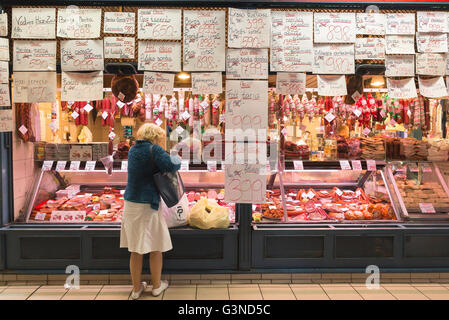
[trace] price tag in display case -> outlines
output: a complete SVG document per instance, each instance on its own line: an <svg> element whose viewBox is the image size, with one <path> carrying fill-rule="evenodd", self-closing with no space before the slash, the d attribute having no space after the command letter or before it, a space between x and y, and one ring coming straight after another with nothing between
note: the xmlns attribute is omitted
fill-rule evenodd
<svg viewBox="0 0 449 320"><path fill-rule="evenodd" d="M352 169L355 170L361 171L362 169L361 161L359 160L354 160L350 162L352 163Z"/></svg>
<svg viewBox="0 0 449 320"><path fill-rule="evenodd" d="M304 170L303 163L303 161L294 161L294 169L297 170Z"/></svg>
<svg viewBox="0 0 449 320"><path fill-rule="evenodd" d="M374 160L366 160L367 166L367 170L370 171L375 171L377 170L376 165L376 161Z"/></svg>
<svg viewBox="0 0 449 320"><path fill-rule="evenodd" d="M420 207L422 213L436 213L435 209L432 203L419 203L419 207Z"/></svg>
<svg viewBox="0 0 449 320"><path fill-rule="evenodd" d="M46 213L42 212L37 212L34 218L34 220L44 221L46 216Z"/></svg>
<svg viewBox="0 0 449 320"><path fill-rule="evenodd" d="M209 172L216 172L217 170L217 161L207 161L207 168Z"/></svg>
<svg viewBox="0 0 449 320"><path fill-rule="evenodd" d="M261 165L255 164L233 164L231 165L226 165L225 170L225 201L236 203L266 203L266 176L260 174Z"/></svg>
<svg viewBox="0 0 449 320"><path fill-rule="evenodd" d="M348 160L340 160L341 171L342 170L351 170L351 168L350 164Z"/></svg>
<svg viewBox="0 0 449 320"><path fill-rule="evenodd" d="M80 166L80 161L71 161L70 166L70 171L78 171Z"/></svg>
<svg viewBox="0 0 449 320"><path fill-rule="evenodd" d="M56 167L56 171L59 171L57 172L64 170L66 166L67 161L57 161Z"/></svg>
<svg viewBox="0 0 449 320"><path fill-rule="evenodd" d="M338 196L340 196L344 193L339 189L337 187L336 192Z"/></svg>
<svg viewBox="0 0 449 320"><path fill-rule="evenodd" d="M181 162L181 166L180 171L189 171L189 160L182 160Z"/></svg>
<svg viewBox="0 0 449 320"><path fill-rule="evenodd" d="M53 162L55 161L44 161L42 167L42 171L50 171L53 165Z"/></svg>
<svg viewBox="0 0 449 320"><path fill-rule="evenodd" d="M431 173L433 172L431 166L429 164L423 163L422 166L422 171L425 173Z"/></svg>
<svg viewBox="0 0 449 320"><path fill-rule="evenodd" d="M127 173L128 167L128 161L122 161L121 165L121 169L122 171L126 171Z"/></svg>
<svg viewBox="0 0 449 320"><path fill-rule="evenodd" d="M93 171L95 170L96 162L97 161L88 161L86 162L85 171Z"/></svg>

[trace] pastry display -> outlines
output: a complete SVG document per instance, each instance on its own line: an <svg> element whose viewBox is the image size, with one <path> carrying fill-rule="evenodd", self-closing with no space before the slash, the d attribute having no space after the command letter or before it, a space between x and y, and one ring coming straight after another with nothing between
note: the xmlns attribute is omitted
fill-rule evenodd
<svg viewBox="0 0 449 320"><path fill-rule="evenodd" d="M409 212L416 213L421 213L420 203L431 203L437 212L442 212L449 213L449 196L445 192L442 186L437 182L424 182L419 184L414 180L396 179L396 183L403 200L404 204Z"/></svg>

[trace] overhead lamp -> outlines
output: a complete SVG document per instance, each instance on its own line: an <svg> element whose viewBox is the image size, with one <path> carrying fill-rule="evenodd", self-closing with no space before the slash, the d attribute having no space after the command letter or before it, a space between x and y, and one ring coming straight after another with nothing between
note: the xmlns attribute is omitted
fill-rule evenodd
<svg viewBox="0 0 449 320"><path fill-rule="evenodd" d="M183 80L185 80L190 79L190 75L184 72L182 72L177 75L178 79Z"/></svg>
<svg viewBox="0 0 449 320"><path fill-rule="evenodd" d="M370 84L371 86L376 87L381 87L385 85L385 81L383 76L373 76L371 79Z"/></svg>

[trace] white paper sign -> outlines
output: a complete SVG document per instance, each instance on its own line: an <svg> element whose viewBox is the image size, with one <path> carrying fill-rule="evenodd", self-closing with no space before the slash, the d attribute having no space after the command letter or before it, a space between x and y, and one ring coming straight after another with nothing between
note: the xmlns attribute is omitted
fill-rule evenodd
<svg viewBox="0 0 449 320"><path fill-rule="evenodd" d="M134 37L104 37L104 57L107 59L135 59L135 41Z"/></svg>
<svg viewBox="0 0 449 320"><path fill-rule="evenodd" d="M149 72L144 72L143 88L143 92L148 93L166 95L173 95L174 78L174 74L163 73Z"/></svg>
<svg viewBox="0 0 449 320"><path fill-rule="evenodd" d="M192 73L192 94L220 94L223 92L222 81L222 72L215 72L213 73Z"/></svg>
<svg viewBox="0 0 449 320"><path fill-rule="evenodd" d="M128 161L122 161L121 164L121 170L123 171L127 171L128 169Z"/></svg>
<svg viewBox="0 0 449 320"><path fill-rule="evenodd" d="M356 22L355 13L341 13L334 12L330 13L314 13L314 43L354 43L356 38Z"/></svg>
<svg viewBox="0 0 449 320"><path fill-rule="evenodd" d="M420 207L422 213L436 213L435 209L432 203L419 203L419 207Z"/></svg>
<svg viewBox="0 0 449 320"><path fill-rule="evenodd" d="M449 16L447 12L434 11L426 12L418 11L417 16L418 32L440 32L444 33L449 32L448 26L448 22Z"/></svg>
<svg viewBox="0 0 449 320"><path fill-rule="evenodd" d="M387 13L386 16L387 23L386 30L387 35L415 35L415 13Z"/></svg>
<svg viewBox="0 0 449 320"><path fill-rule="evenodd" d="M348 160L340 160L340 164L341 170L351 170L351 168L350 164Z"/></svg>
<svg viewBox="0 0 449 320"><path fill-rule="evenodd" d="M241 9L229 8L228 14L229 18L228 25L228 48L270 48L270 36L271 18L269 9Z"/></svg>
<svg viewBox="0 0 449 320"><path fill-rule="evenodd" d="M0 106L11 106L10 98L10 94L9 85L8 83L2 83L4 84L0 84Z"/></svg>
<svg viewBox="0 0 449 320"><path fill-rule="evenodd" d="M250 81L228 80L226 82L226 108L225 117L226 129L266 129L268 124L268 109L260 106L266 106L268 102L268 81Z"/></svg>
<svg viewBox="0 0 449 320"><path fill-rule="evenodd" d="M0 61L9 61L10 59L9 40L8 38L0 38Z"/></svg>
<svg viewBox="0 0 449 320"><path fill-rule="evenodd" d="M303 161L294 161L294 169L297 170L304 170L303 163Z"/></svg>
<svg viewBox="0 0 449 320"><path fill-rule="evenodd" d="M135 12L104 12L104 33L123 34L135 35Z"/></svg>
<svg viewBox="0 0 449 320"><path fill-rule="evenodd" d="M61 99L63 101L82 101L103 100L103 71L98 71L96 72L83 73L67 72L62 72Z"/></svg>
<svg viewBox="0 0 449 320"><path fill-rule="evenodd" d="M415 55L386 55L385 63L386 69L385 74L387 77L408 76L415 76Z"/></svg>
<svg viewBox="0 0 449 320"><path fill-rule="evenodd" d="M189 171L189 160L181 160L181 166L180 171Z"/></svg>
<svg viewBox="0 0 449 320"><path fill-rule="evenodd" d="M366 35L385 35L386 23L386 18L385 14L373 13L356 13L357 34Z"/></svg>
<svg viewBox="0 0 449 320"><path fill-rule="evenodd" d="M280 94L301 95L305 94L306 86L306 73L286 73L278 72L276 78L276 92Z"/></svg>
<svg viewBox="0 0 449 320"><path fill-rule="evenodd" d="M318 94L321 96L343 96L347 95L346 79L344 75L340 76L324 75L317 75L318 89Z"/></svg>
<svg viewBox="0 0 449 320"><path fill-rule="evenodd" d="M361 171L362 169L361 161L359 160L352 160L351 162L352 166L352 170Z"/></svg>
<svg viewBox="0 0 449 320"><path fill-rule="evenodd" d="M438 77L427 79L423 79L422 77L418 77L419 89L420 94L425 97L430 98L438 98L447 97L448 93L444 82L443 77Z"/></svg>
<svg viewBox="0 0 449 320"><path fill-rule="evenodd" d="M313 50L314 54L314 61L312 71L316 74L354 74L355 70L354 55L354 44L314 44Z"/></svg>
<svg viewBox="0 0 449 320"><path fill-rule="evenodd" d="M17 103L24 102L22 103L45 102L54 102L56 98L56 72L14 72L13 76L14 82L14 88L13 92L14 98L14 102Z"/></svg>
<svg viewBox="0 0 449 320"><path fill-rule="evenodd" d="M50 171L53 165L53 162L55 161L44 161L41 169L43 171Z"/></svg>
<svg viewBox="0 0 449 320"><path fill-rule="evenodd" d="M183 71L225 71L225 23L226 19L225 15L225 11L206 11L184 10L183 49Z"/></svg>
<svg viewBox="0 0 449 320"><path fill-rule="evenodd" d="M57 37L65 38L84 39L93 38L100 38L100 32L102 9L92 9L68 8L66 9L58 9Z"/></svg>
<svg viewBox="0 0 449 320"><path fill-rule="evenodd" d="M370 60L368 59L385 60L385 38L357 38L355 46L355 59Z"/></svg>
<svg viewBox="0 0 449 320"><path fill-rule="evenodd" d="M165 42L143 41L139 41L138 56L138 70L158 71L181 72L181 43L177 42Z"/></svg>
<svg viewBox="0 0 449 320"><path fill-rule="evenodd" d="M216 172L217 170L217 161L207 161L207 168L209 172Z"/></svg>
<svg viewBox="0 0 449 320"><path fill-rule="evenodd" d="M367 166L367 170L370 171L376 171L377 167L376 166L376 161L374 160L366 160Z"/></svg>
<svg viewBox="0 0 449 320"><path fill-rule="evenodd" d="M68 161L57 161L56 167L56 171L59 171L57 172L64 170L66 166L67 162Z"/></svg>
<svg viewBox="0 0 449 320"><path fill-rule="evenodd" d="M414 78L409 78L397 80L389 78L387 78L387 82L388 94L390 98L403 99L416 98L417 96L415 82Z"/></svg>
<svg viewBox="0 0 449 320"><path fill-rule="evenodd" d="M233 203L266 203L266 175L259 175L262 165L250 164L252 165L236 164L226 165L225 170L225 201Z"/></svg>
<svg viewBox="0 0 449 320"><path fill-rule="evenodd" d="M60 42L61 50L61 65L62 71L96 71L104 69L103 44L103 40L68 40Z"/></svg>
<svg viewBox="0 0 449 320"><path fill-rule="evenodd" d="M431 53L416 53L416 74L421 75L430 75L441 76L445 75L446 70L447 58L447 54Z"/></svg>
<svg viewBox="0 0 449 320"><path fill-rule="evenodd" d="M0 110L0 132L11 132L13 129L13 124L12 109L7 109L5 110Z"/></svg>
<svg viewBox="0 0 449 320"><path fill-rule="evenodd" d="M230 79L268 79L268 49L228 49L226 57L226 77Z"/></svg>
<svg viewBox="0 0 449 320"><path fill-rule="evenodd" d="M12 23L11 38L40 39L55 39L56 8L39 8L33 7L31 8L12 8Z"/></svg>
<svg viewBox="0 0 449 320"><path fill-rule="evenodd" d="M385 39L386 43L386 54L415 54L415 37L412 35L387 35Z"/></svg>
<svg viewBox="0 0 449 320"><path fill-rule="evenodd" d="M0 61L0 83L4 83L9 84L9 62L5 61Z"/></svg>
<svg viewBox="0 0 449 320"><path fill-rule="evenodd" d="M13 71L56 71L56 41L28 40L14 40L13 61Z"/></svg>
<svg viewBox="0 0 449 320"><path fill-rule="evenodd" d="M85 171L94 171L95 169L96 161L87 161L85 167Z"/></svg>
<svg viewBox="0 0 449 320"><path fill-rule="evenodd" d="M271 11L271 38L270 61L270 70L274 71L307 72L312 71L313 53L313 12Z"/></svg>
<svg viewBox="0 0 449 320"><path fill-rule="evenodd" d="M7 13L4 13L0 14L0 36L6 37L7 35L8 37L8 17Z"/></svg>
<svg viewBox="0 0 449 320"><path fill-rule="evenodd" d="M138 28L138 38L141 39L175 40L181 40L181 9L138 9L138 20L137 24Z"/></svg>
<svg viewBox="0 0 449 320"><path fill-rule="evenodd" d="M71 161L70 166L70 168L68 168L72 171L75 171L79 170L80 165L80 161Z"/></svg>
<svg viewBox="0 0 449 320"><path fill-rule="evenodd" d="M444 53L448 51L448 40L447 42L448 35L445 33L426 33L418 32L416 37L418 52Z"/></svg>

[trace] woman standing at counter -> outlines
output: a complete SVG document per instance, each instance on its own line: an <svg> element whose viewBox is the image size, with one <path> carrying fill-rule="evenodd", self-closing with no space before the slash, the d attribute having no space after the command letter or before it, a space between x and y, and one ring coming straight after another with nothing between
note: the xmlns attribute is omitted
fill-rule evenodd
<svg viewBox="0 0 449 320"><path fill-rule="evenodd" d="M168 281L161 281L162 263L162 253L172 249L170 234L162 213L160 203L161 199L153 179L153 174L159 171L164 172L173 172L179 170L181 162L178 157L169 155L161 146L167 133L157 125L145 123L138 131L136 144L130 149L128 157L128 180L124 196L125 202L121 228L120 247L127 248L131 252L130 261L130 271L133 284L132 299L138 299L144 291L147 286L146 282L141 282L142 265L143 255L150 253L150 267L153 287L152 294L158 297L168 286ZM153 163L157 166L153 166L150 157L150 148L152 153Z"/></svg>

